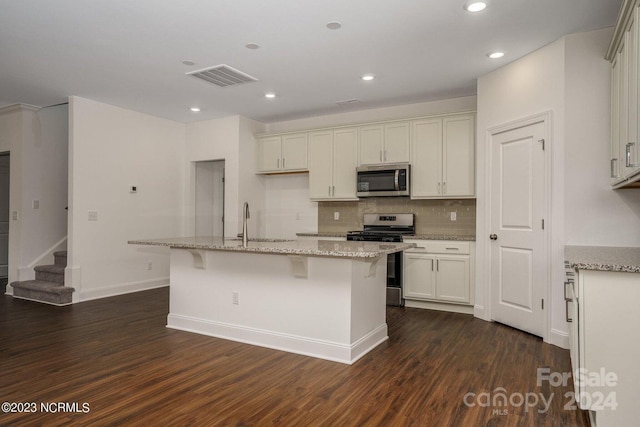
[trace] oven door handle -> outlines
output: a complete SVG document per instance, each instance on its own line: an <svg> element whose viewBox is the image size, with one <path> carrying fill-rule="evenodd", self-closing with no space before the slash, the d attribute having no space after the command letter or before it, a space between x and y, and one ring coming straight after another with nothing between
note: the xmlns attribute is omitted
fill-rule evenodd
<svg viewBox="0 0 640 427"><path fill-rule="evenodd" d="M395 171L394 181L395 187L395 191L399 191L399 175L400 171L401 170L397 169Z"/></svg>

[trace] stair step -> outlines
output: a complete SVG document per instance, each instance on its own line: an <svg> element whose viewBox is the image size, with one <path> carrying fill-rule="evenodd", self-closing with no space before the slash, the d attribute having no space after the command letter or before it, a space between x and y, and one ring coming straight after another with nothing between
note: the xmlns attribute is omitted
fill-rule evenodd
<svg viewBox="0 0 640 427"><path fill-rule="evenodd" d="M39 280L30 280L26 281L21 281L13 282L9 285L13 288L13 296L19 298L57 305L66 305L72 303L72 294L75 290L74 288L62 286L59 283Z"/></svg>
<svg viewBox="0 0 640 427"><path fill-rule="evenodd" d="M64 278L65 266L57 265L53 265L46 265L38 266L34 267L35 272L36 280L50 282L54 282L60 284L57 286L64 285Z"/></svg>
<svg viewBox="0 0 640 427"><path fill-rule="evenodd" d="M65 266L66 268L67 262L67 251L58 251L53 253L55 261L54 264L57 265Z"/></svg>

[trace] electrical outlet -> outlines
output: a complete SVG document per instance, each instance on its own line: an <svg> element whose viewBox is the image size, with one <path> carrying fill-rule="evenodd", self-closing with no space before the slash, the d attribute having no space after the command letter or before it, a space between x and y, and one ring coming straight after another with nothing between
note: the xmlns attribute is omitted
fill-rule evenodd
<svg viewBox="0 0 640 427"><path fill-rule="evenodd" d="M32 203L32 207L35 211L35 209L39 209L39 200L33 200Z"/></svg>
<svg viewBox="0 0 640 427"><path fill-rule="evenodd" d="M19 216L18 211L12 211L12 220L18 220L19 218Z"/></svg>
<svg viewBox="0 0 640 427"><path fill-rule="evenodd" d="M456 221L457 219L457 212L453 211L455 212L450 212L450 217L451 221Z"/></svg>
<svg viewBox="0 0 640 427"><path fill-rule="evenodd" d="M336 211L335 213L334 211L334 220L336 220L336 221L340 219L340 213Z"/></svg>
<svg viewBox="0 0 640 427"><path fill-rule="evenodd" d="M153 268L153 264L152 261L148 261L147 266L147 268L150 272Z"/></svg>
<svg viewBox="0 0 640 427"><path fill-rule="evenodd" d="M96 211L88 211L88 220L91 221L97 221L98 219L98 212Z"/></svg>
<svg viewBox="0 0 640 427"><path fill-rule="evenodd" d="M239 305L239 293L237 292L233 292L232 295L232 303L235 305Z"/></svg>

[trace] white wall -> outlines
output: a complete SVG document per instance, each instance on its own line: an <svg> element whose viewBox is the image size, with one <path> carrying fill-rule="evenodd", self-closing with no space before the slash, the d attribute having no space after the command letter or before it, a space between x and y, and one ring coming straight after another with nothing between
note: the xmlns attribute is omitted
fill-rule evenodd
<svg viewBox="0 0 640 427"><path fill-rule="evenodd" d="M552 289L551 304L547 300L547 306L551 311L550 328L556 333L548 333L547 340L564 346L567 339L567 329L564 321L563 284L564 222L564 184L565 74L565 40L561 39L478 79L477 150L477 219L476 232L478 239L476 246L476 300L475 315L490 321L490 246L488 237L491 232L489 221L490 213L488 178L489 151L488 129L545 112L552 112L551 140L547 145L551 150L552 164L551 219L546 223L550 225L551 255L552 259L551 270Z"/></svg>
<svg viewBox="0 0 640 427"><path fill-rule="evenodd" d="M478 80L478 163L477 236L476 315L489 320L489 241L482 237L490 235L487 178L487 129L546 111L552 111L552 137L549 145L552 151L551 230L551 278L552 282L551 311L548 341L564 347L568 346L563 294L564 268L564 246L570 244L585 244L620 246L640 246L640 203L637 190L612 191L609 186L610 96L610 66L603 58L611 36L611 28L592 32L570 35L483 77Z"/></svg>
<svg viewBox="0 0 640 427"><path fill-rule="evenodd" d="M290 175L276 175L268 176L266 180L266 212L267 236L275 238L296 238L296 233L306 232L311 233L317 232L318 218L318 203L310 201L309 188L309 174L292 174Z"/></svg>
<svg viewBox="0 0 640 427"><path fill-rule="evenodd" d="M599 31L568 36L566 40L566 130L565 163L565 244L571 245L640 246L640 189L612 190L609 184L610 164L610 87L609 83L611 66L603 57L611 37L611 28Z"/></svg>
<svg viewBox="0 0 640 427"><path fill-rule="evenodd" d="M187 124L186 143L186 170L188 182L185 188L189 189L188 210L185 219L187 234L193 234L193 207L195 198L193 193L194 171L193 162L207 160L225 160L225 237L235 237L242 229L241 217L243 204L246 200L250 205L250 237L258 237L263 235L265 227L264 222L264 178L256 174L256 151L253 133L260 133L263 129L262 124L239 116L223 118Z"/></svg>
<svg viewBox="0 0 640 427"><path fill-rule="evenodd" d="M239 124L239 154L240 158L239 181L238 219L240 226L239 232L242 230L241 223L242 206L246 200L250 207L250 218L248 224L248 231L249 237L273 237L268 233L266 220L267 216L266 197L266 177L255 173L258 169L258 160L256 142L253 135L264 132L265 126L263 123L240 117Z"/></svg>
<svg viewBox="0 0 640 427"><path fill-rule="evenodd" d="M372 122L451 113L476 110L476 96L468 96L441 100L374 109L355 111L344 113L327 115L295 120L270 123L266 125L266 132L270 133L289 132L301 130L314 129Z"/></svg>
<svg viewBox="0 0 640 427"><path fill-rule="evenodd" d="M74 301L78 301L145 289L168 284L169 270L168 249L127 245L127 240L157 238L182 235L183 227L185 181L184 164L185 125L171 121L77 97L70 97L69 230L69 253L66 281L67 285L75 287ZM98 221L88 221L88 211L98 211ZM131 185L139 187L136 194L128 192ZM152 262L152 270L148 270L148 262Z"/></svg>
<svg viewBox="0 0 640 427"><path fill-rule="evenodd" d="M25 121L23 125L24 132L22 150L23 161L22 196L22 224L24 228L22 233L21 278L35 278L33 268L36 263L45 264L53 262L52 251L67 236L67 212L65 208L68 203L68 104L40 109L36 112L28 112L24 114ZM40 208L34 209L33 204L36 200Z"/></svg>

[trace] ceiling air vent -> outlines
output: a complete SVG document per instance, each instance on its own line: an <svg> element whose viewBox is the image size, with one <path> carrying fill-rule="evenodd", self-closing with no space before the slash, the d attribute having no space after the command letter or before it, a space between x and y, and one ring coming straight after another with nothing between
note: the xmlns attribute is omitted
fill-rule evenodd
<svg viewBox="0 0 640 427"><path fill-rule="evenodd" d="M186 74L203 80L221 87L225 87L257 81L258 79L231 67L227 65L223 64L212 67L187 73Z"/></svg>

